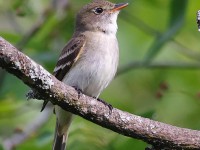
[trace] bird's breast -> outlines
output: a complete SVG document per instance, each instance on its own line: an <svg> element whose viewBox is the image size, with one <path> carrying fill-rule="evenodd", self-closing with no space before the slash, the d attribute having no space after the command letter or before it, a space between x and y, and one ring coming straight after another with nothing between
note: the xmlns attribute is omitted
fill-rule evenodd
<svg viewBox="0 0 200 150"><path fill-rule="evenodd" d="M118 43L116 38L115 35L109 35L101 33L95 33L89 34L89 33L85 35L87 38L83 53L81 54L80 58L71 70L70 70L65 79L67 84L80 88L86 95L98 97L99 95L106 86L110 83L114 76L116 72L118 63Z"/></svg>

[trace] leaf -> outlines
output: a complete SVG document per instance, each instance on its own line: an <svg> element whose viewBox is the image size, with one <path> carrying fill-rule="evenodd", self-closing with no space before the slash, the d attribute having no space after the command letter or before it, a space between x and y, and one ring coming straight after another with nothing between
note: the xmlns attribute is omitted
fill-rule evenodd
<svg viewBox="0 0 200 150"><path fill-rule="evenodd" d="M181 28L183 26L186 12L187 4L188 0L180 0L182 1L171 0L170 15L171 15L170 17L168 29L167 28L166 32L161 35L157 36L155 40L149 50L145 58L145 61L143 62L147 63L151 61L152 61L153 58L160 52L162 47L171 39L176 35Z"/></svg>

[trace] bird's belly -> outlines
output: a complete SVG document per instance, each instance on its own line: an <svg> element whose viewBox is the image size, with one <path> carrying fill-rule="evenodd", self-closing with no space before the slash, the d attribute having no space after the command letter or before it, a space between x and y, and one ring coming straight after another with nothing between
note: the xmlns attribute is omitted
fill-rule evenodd
<svg viewBox="0 0 200 150"><path fill-rule="evenodd" d="M65 83L71 86L74 86L80 89L85 94L89 96L91 96L98 97L99 95L102 91L109 83L112 79L113 78L116 71L116 67L111 65L106 64L105 60L104 62L103 62L96 60L92 60L83 62L77 64L74 68L69 71L69 72L65 77L63 81Z"/></svg>

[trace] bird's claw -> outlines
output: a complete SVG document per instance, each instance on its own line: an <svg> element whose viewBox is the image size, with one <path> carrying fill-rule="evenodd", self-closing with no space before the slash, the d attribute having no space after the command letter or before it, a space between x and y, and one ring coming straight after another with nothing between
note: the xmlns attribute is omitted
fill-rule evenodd
<svg viewBox="0 0 200 150"><path fill-rule="evenodd" d="M96 99L100 102L107 106L109 108L110 112L111 115L113 108L113 106L112 105L103 100L99 98L93 97Z"/></svg>
<svg viewBox="0 0 200 150"><path fill-rule="evenodd" d="M71 86L78 92L78 99L79 99L81 95L83 92L83 91L75 86Z"/></svg>

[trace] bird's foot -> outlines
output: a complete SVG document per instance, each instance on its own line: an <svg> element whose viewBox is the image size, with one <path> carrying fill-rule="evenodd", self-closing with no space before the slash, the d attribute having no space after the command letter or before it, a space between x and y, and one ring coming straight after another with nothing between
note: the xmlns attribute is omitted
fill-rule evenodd
<svg viewBox="0 0 200 150"><path fill-rule="evenodd" d="M71 86L78 92L78 100L80 97L82 93L83 95L83 91L75 86Z"/></svg>
<svg viewBox="0 0 200 150"><path fill-rule="evenodd" d="M96 99L100 102L107 106L109 108L110 112L111 115L113 108L113 106L112 105L103 100L99 98L93 97Z"/></svg>

